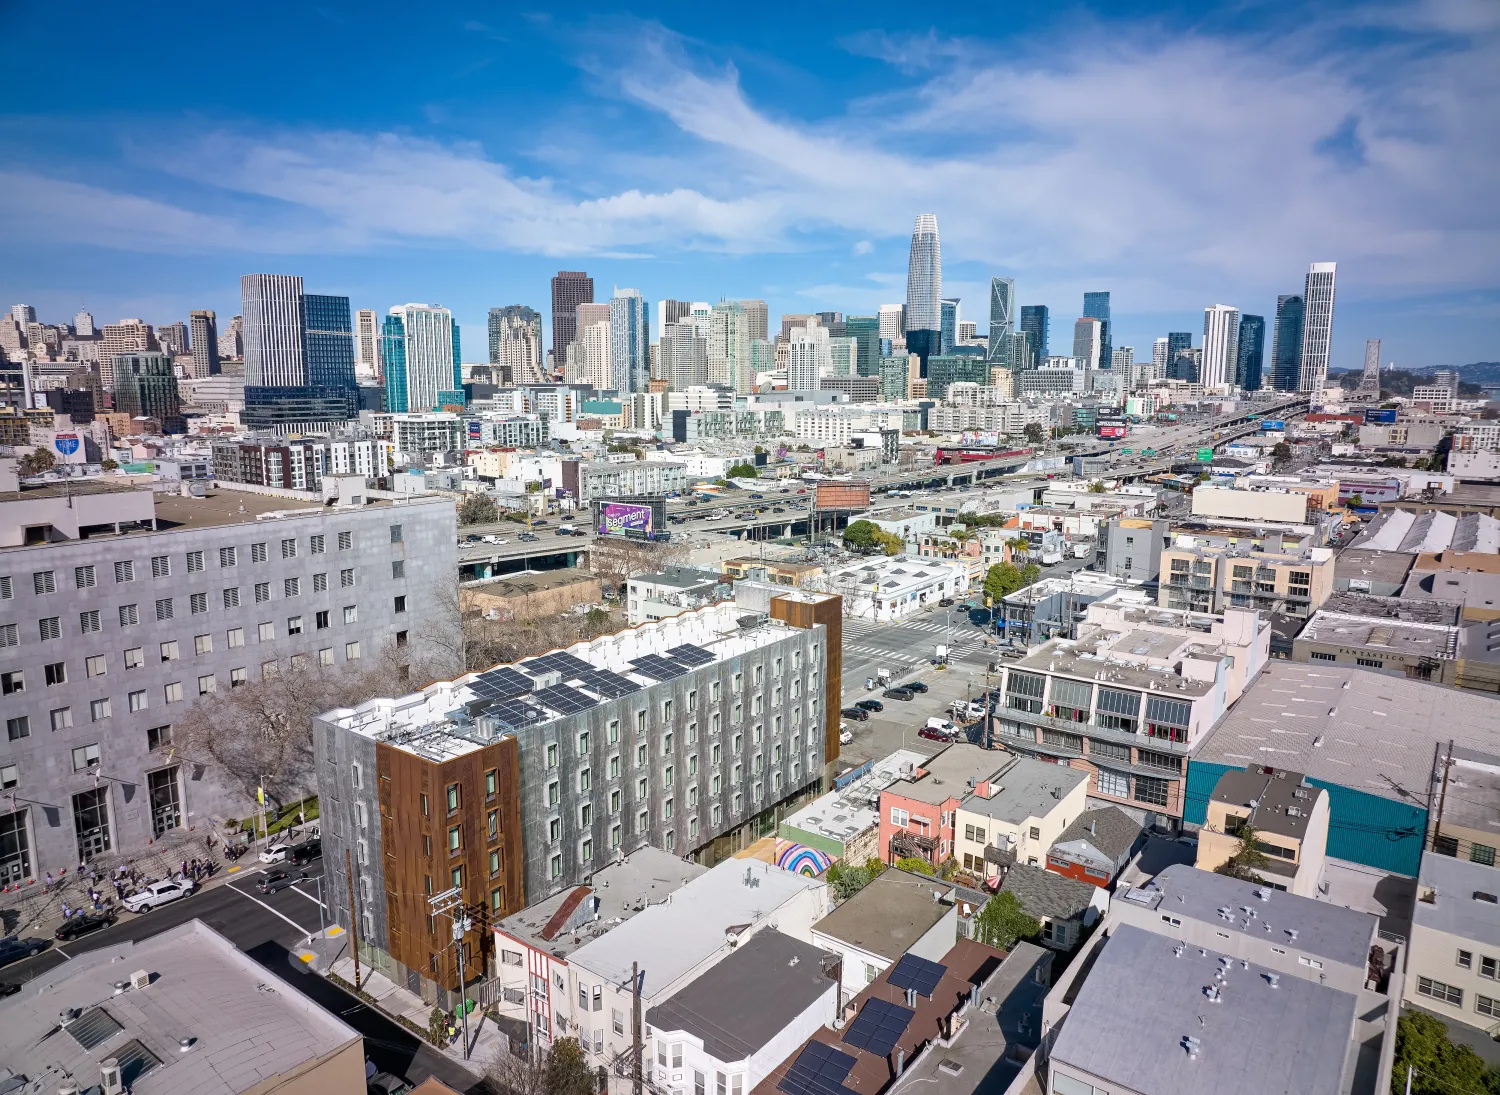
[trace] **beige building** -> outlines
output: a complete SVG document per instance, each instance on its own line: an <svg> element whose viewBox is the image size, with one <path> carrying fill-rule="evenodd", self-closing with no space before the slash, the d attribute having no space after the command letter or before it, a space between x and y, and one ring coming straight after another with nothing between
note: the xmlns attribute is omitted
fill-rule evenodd
<svg viewBox="0 0 1500 1095"><path fill-rule="evenodd" d="M475 611L503 620L535 620L561 613L576 605L597 604L603 600L599 578L577 568L550 571L517 573L467 587L463 594L465 611Z"/></svg>
<svg viewBox="0 0 1500 1095"><path fill-rule="evenodd" d="M1325 790L1311 785L1302 773L1256 765L1248 769L1226 771L1218 780L1208 802L1206 819L1198 838L1196 868L1214 872L1234 855L1240 846L1242 828L1248 825L1256 831L1258 848L1267 858L1267 865L1255 873L1264 884L1305 897L1316 898L1325 863L1329 816L1329 797Z"/></svg>
<svg viewBox="0 0 1500 1095"><path fill-rule="evenodd" d="M1410 937L1404 1000L1450 1022L1456 1021L1491 1034L1500 1024L1500 869L1429 851L1423 854Z"/></svg>
<svg viewBox="0 0 1500 1095"><path fill-rule="evenodd" d="M977 782L973 793L960 800L955 814L954 857L964 869L980 877L990 878L1002 874L1001 868L1013 863L1044 865L1048 849L1085 808L1088 786L1087 773L1018 755L987 780Z"/></svg>
<svg viewBox="0 0 1500 1095"><path fill-rule="evenodd" d="M1334 552L1328 548L1311 548L1289 552L1254 551L1249 548L1208 542L1190 535L1179 535L1161 551L1159 601L1162 607L1199 612L1221 612L1228 608L1251 608L1297 616L1310 616L1331 594L1334 581Z"/></svg>

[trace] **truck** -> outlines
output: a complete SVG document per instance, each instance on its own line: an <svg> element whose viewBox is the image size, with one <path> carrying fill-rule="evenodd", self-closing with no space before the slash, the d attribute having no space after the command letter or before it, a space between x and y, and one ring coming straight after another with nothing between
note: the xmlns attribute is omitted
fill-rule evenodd
<svg viewBox="0 0 1500 1095"><path fill-rule="evenodd" d="M1080 542L1072 544L1072 556L1079 559L1086 558L1090 549L1089 544Z"/></svg>
<svg viewBox="0 0 1500 1095"><path fill-rule="evenodd" d="M1055 547L1049 547L1043 549L1038 560L1042 566L1052 566L1062 561L1063 557L1061 550Z"/></svg>

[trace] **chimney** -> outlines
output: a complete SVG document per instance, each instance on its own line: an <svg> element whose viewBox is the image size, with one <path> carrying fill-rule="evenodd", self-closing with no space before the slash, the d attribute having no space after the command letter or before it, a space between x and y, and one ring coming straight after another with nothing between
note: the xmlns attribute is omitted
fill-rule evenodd
<svg viewBox="0 0 1500 1095"><path fill-rule="evenodd" d="M909 987L905 989L905 1000L907 1008L915 1008L916 1004L916 989Z"/></svg>

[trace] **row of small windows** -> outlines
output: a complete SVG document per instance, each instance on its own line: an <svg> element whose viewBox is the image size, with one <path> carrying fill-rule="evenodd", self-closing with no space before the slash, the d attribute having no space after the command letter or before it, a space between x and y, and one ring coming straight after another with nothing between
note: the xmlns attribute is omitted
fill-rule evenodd
<svg viewBox="0 0 1500 1095"><path fill-rule="evenodd" d="M61 618L56 616L38 619L38 634L41 641L58 640L62 635ZM79 614L79 629L84 635L102 631L99 610L87 610ZM118 607L119 626L126 629L140 624L140 606L132 604ZM165 598L155 602L155 620L170 621L176 617L177 599ZM0 649L15 647L20 643L19 627L15 624L2 624L0 628ZM188 600L191 615L200 615L207 611L206 594L194 594ZM313 614L315 630L330 627L331 610L319 610ZM342 607L341 616L345 624L358 623L358 605ZM303 633L303 616L288 617L287 632L293 635ZM225 608L240 607L238 589L224 590ZM274 623L261 623L259 627L263 642L274 638ZM393 598L393 611L398 614L407 612L406 597L402 595ZM257 603L270 599L256 595ZM232 629L230 635L243 629Z"/></svg>

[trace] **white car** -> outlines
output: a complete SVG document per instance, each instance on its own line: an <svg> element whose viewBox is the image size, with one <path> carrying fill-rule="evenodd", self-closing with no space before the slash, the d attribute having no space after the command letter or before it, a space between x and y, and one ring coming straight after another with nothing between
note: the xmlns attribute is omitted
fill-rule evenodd
<svg viewBox="0 0 1500 1095"><path fill-rule="evenodd" d="M293 847L291 843L279 842L269 846L258 855L259 862L272 863L284 862L290 854Z"/></svg>
<svg viewBox="0 0 1500 1095"><path fill-rule="evenodd" d="M849 729L844 728L840 730L839 739L840 744L850 744L853 740L853 734Z"/></svg>
<svg viewBox="0 0 1500 1095"><path fill-rule="evenodd" d="M130 912L143 913L159 906L189 895L196 889L196 883L190 880L170 880L152 883L124 899L124 905Z"/></svg>

